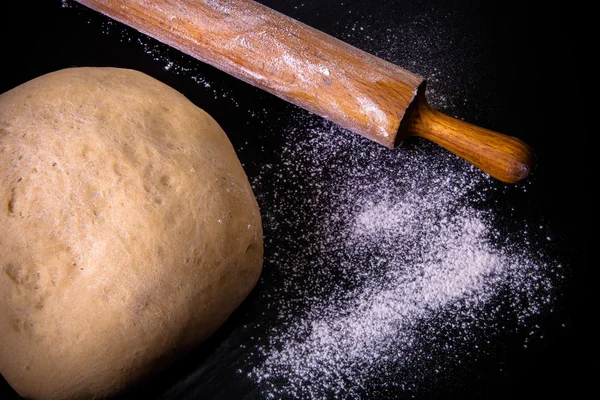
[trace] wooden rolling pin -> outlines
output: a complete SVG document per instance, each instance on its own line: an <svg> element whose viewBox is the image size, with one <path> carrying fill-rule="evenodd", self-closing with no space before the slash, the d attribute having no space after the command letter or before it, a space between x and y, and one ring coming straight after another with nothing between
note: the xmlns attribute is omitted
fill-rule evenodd
<svg viewBox="0 0 600 400"><path fill-rule="evenodd" d="M470 162L497 179L507 183L516 183L524 179L535 166L534 154L527 145L518 139L479 127L450 117L431 108L425 98L425 82L423 78L310 27L251 0L76 0L83 4L202 61L383 145L393 149L411 134L433 141Z"/></svg>

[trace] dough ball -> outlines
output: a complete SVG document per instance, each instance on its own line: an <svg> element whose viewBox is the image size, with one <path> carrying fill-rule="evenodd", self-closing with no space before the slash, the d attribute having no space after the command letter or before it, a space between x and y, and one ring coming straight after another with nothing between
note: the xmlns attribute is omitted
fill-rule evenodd
<svg viewBox="0 0 600 400"><path fill-rule="evenodd" d="M257 282L262 267L263 251L261 219L257 203L244 171L229 140L216 122L175 90L140 72L113 68L69 68L37 78L0 95L0 373L19 394L30 399L79 399L112 395L165 366L212 334L245 298Z"/></svg>

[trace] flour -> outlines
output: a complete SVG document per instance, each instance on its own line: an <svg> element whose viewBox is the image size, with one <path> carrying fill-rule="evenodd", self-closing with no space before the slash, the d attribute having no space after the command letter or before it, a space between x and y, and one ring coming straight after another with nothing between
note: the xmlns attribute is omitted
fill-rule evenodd
<svg viewBox="0 0 600 400"><path fill-rule="evenodd" d="M534 337L539 330L531 322L555 302L555 286L561 279L561 266L519 236L527 221L507 221L494 213L493 196L499 196L497 183L462 160L425 141L414 141L391 152L324 121L298 113L297 127L287 132L279 165L268 165L253 183L263 208L267 239L265 278L270 280L268 299L277 316L267 336L256 338L258 355L247 360L251 368L239 371L258 384L265 398L320 399L373 398L383 390L398 393L422 392L428 383L485 354L485 347L494 336L527 329ZM497 226L509 223L516 234L510 239Z"/></svg>

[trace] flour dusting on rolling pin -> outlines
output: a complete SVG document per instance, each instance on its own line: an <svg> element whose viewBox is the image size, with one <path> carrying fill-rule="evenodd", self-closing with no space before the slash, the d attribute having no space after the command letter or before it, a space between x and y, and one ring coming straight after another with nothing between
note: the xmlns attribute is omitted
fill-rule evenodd
<svg viewBox="0 0 600 400"><path fill-rule="evenodd" d="M431 108L425 98L425 82L421 77L251 0L184 0L176 2L135 0L77 0L81 3L200 60L383 145L392 148L411 135L419 136L437 143L503 182L514 183L522 181L535 166L535 157L527 145L518 139L485 129L445 115Z"/></svg>

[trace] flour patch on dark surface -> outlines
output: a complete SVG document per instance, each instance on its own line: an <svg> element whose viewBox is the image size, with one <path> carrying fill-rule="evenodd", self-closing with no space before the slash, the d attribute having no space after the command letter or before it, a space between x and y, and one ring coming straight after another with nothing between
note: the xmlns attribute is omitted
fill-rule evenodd
<svg viewBox="0 0 600 400"><path fill-rule="evenodd" d="M243 372L256 381L267 396L278 398L360 398L387 390L424 392L426 384L485 354L494 337L530 330L535 333L536 318L552 309L562 275L560 263L544 253L544 243L522 241L525 221L507 221L494 213L493 199L502 195L502 186L458 158L427 142L413 142L391 152L326 122L300 114L302 128L289 128L279 164L268 166L253 184L263 207L267 258L263 280L269 281L268 308L275 310L276 320L249 363L253 368ZM506 231L516 232L513 239L506 237Z"/></svg>

